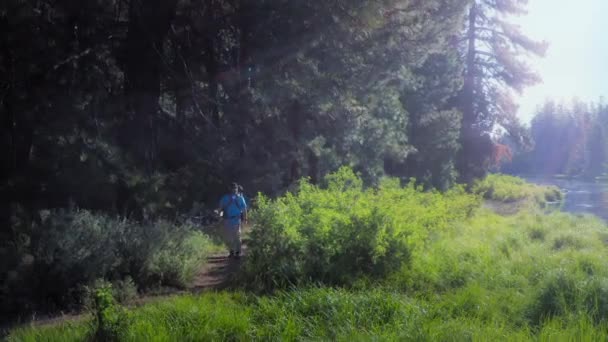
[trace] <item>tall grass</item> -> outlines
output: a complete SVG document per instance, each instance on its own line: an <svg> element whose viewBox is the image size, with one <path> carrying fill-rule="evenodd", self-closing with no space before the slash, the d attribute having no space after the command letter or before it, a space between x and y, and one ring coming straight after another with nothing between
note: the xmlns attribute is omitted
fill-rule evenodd
<svg viewBox="0 0 608 342"><path fill-rule="evenodd" d="M278 293L271 297L257 297L240 293L211 293L198 296L184 296L170 299L128 312L111 336L118 341L297 341L301 340L334 341L490 341L498 340L541 341L563 340L590 341L604 340L608 335L608 327L605 322L594 322L584 315L578 314L548 319L537 326L514 324L506 320L488 320L475 316L458 315L454 316L440 314L443 308L431 299L412 298L402 294L381 289L361 290L352 290L321 288L308 288ZM6 341L80 341L95 340L96 326L92 320L78 323L67 323L51 327L35 328L22 328L12 331Z"/></svg>

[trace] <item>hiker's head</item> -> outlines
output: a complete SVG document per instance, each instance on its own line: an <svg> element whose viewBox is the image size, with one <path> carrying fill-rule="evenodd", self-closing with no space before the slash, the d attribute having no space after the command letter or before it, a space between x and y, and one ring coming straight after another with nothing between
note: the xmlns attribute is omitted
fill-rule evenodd
<svg viewBox="0 0 608 342"><path fill-rule="evenodd" d="M240 187L239 186L236 182L233 182L230 187L231 192L235 194L238 194L239 192Z"/></svg>

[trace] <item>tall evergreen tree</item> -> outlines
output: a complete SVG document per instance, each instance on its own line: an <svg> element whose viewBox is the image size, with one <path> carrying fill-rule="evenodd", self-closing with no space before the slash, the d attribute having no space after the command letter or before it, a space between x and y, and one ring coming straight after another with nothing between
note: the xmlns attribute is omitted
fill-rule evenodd
<svg viewBox="0 0 608 342"><path fill-rule="evenodd" d="M509 16L525 14L526 0L476 0L471 2L462 46L465 67L463 88L460 98L460 105L463 115L461 134L462 148L459 158L459 170L462 181L468 182L484 174L488 159L492 152L492 142L489 134L498 124L509 130L519 125L515 115L517 107L512 97L512 91L521 92L524 87L533 84L540 79L526 64L522 58L525 54L543 55L547 44L536 42L525 36L519 27L507 21Z"/></svg>

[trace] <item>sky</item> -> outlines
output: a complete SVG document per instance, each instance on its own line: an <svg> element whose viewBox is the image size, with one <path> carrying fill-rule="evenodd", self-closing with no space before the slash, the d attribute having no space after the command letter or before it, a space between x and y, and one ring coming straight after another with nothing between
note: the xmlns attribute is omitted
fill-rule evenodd
<svg viewBox="0 0 608 342"><path fill-rule="evenodd" d="M530 37L536 40L545 40L550 44L545 58L529 58L528 63L542 76L542 83L526 89L519 99L520 108L518 114L522 121L527 123L531 120L537 106L542 104L548 98L567 101L575 97L584 101L598 101L601 95L608 103L608 20L604 19L608 11L608 0L529 0L527 15L515 18L516 22L520 24L523 31Z"/></svg>

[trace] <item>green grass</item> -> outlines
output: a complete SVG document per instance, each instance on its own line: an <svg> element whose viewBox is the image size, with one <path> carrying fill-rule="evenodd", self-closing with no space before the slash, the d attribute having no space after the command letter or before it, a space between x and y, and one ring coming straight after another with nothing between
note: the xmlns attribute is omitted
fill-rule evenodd
<svg viewBox="0 0 608 342"><path fill-rule="evenodd" d="M71 342L84 341L90 338L91 335L94 330L94 326L88 321L84 322L73 322L63 323L51 326L35 327L23 327L15 329L11 332L6 341L34 342L59 341Z"/></svg>
<svg viewBox="0 0 608 342"><path fill-rule="evenodd" d="M373 191L356 188L356 179L351 179L347 188L334 184L324 188L316 188L304 183L305 191L274 201L263 202L257 216L272 226L264 233L259 225L253 232L250 243L274 258L281 251L295 251L296 259L278 259L282 268L257 268L275 292L258 296L254 292L216 293L173 298L132 310L121 311L113 336L122 341L152 340L259 341L331 340L336 341L485 341L504 340L527 341L553 341L557 340L596 341L608 339L608 247L608 226L594 216L576 216L559 212L545 213L530 206L512 215L502 216L481 207L475 197L456 190L448 194L425 193L411 185L402 189L392 182ZM361 254L400 248L407 249L407 259L378 258L374 259L351 259L354 265L344 264L354 275L349 278L317 276L306 265L315 265L324 272L323 255L329 255L329 260L339 260L345 244L356 247ZM27 327L13 330L8 341L53 340L82 340L94 335L96 325L90 321L50 327ZM290 288L280 270L293 273L295 269L301 277L299 286ZM470 203L476 203L476 209L467 214L451 212L456 207L468 208ZM245 266L251 271L263 264L260 259L251 258ZM360 266L367 261L385 271L375 273ZM391 246L384 243L387 235L392 239L403 239L404 243ZM361 209L359 216L345 208L346 204ZM307 256L304 252L315 246L317 254ZM272 221L270 213L283 213ZM374 208L384 214L374 217Z"/></svg>
<svg viewBox="0 0 608 342"><path fill-rule="evenodd" d="M291 341L302 340L325 341L483 341L495 340L548 341L566 337L571 340L584 341L604 340L608 334L606 323L596 323L583 314L549 319L538 326L513 324L507 320L489 320L479 315L463 315L456 312L448 313L443 312L463 305L452 298L437 301L421 298L415 299L400 293L382 289L360 290L346 290L323 288L309 288L283 292L271 297L256 297L239 293L212 293L199 296L185 296L150 305L131 311L125 318L127 322L116 334L118 341ZM40 328L22 328L12 332L7 341L89 341L94 334L94 325L91 321Z"/></svg>

